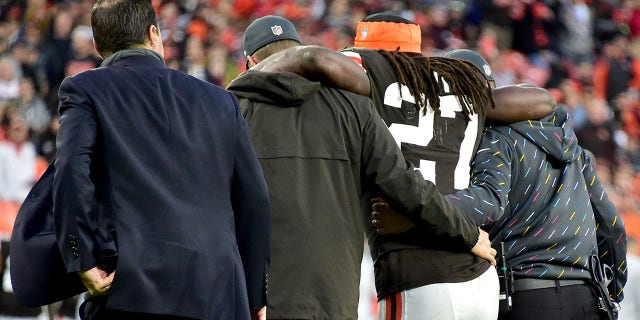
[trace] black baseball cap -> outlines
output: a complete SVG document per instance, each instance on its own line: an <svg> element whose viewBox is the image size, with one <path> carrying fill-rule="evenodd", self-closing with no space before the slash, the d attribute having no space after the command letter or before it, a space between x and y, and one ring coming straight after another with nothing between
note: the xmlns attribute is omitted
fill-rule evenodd
<svg viewBox="0 0 640 320"><path fill-rule="evenodd" d="M285 18L273 15L268 15L254 20L247 28L244 32L242 46L245 58L251 55L264 46L276 41L285 40L293 40L301 43L300 37L293 23Z"/></svg>
<svg viewBox="0 0 640 320"><path fill-rule="evenodd" d="M466 49L454 49L445 53L443 56L444 57L463 60L468 61L474 64L478 68L488 81L494 81L494 77L491 69L488 62L480 55L474 51Z"/></svg>

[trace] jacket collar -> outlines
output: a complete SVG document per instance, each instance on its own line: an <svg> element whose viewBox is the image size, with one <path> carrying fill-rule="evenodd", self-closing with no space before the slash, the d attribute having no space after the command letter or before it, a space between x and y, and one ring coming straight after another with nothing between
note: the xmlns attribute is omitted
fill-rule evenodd
<svg viewBox="0 0 640 320"><path fill-rule="evenodd" d="M126 59L130 62L126 64L131 64L131 61L135 61L135 64L160 64L165 67L165 63L161 56L156 52L148 49L136 48L134 49L127 49L119 51L106 58L101 64L101 66L110 66L116 64L122 64ZM145 57L144 59L127 59L132 57ZM146 58L147 57L152 57L155 59L150 59Z"/></svg>

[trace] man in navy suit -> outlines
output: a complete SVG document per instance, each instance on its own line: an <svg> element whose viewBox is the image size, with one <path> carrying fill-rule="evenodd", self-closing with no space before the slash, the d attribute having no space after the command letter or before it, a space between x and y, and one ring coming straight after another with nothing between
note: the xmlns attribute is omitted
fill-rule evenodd
<svg viewBox="0 0 640 320"><path fill-rule="evenodd" d="M105 59L101 67L64 79L59 94L60 130L57 138L58 150L53 190L55 223L58 243L67 272L78 272L90 295L80 314L86 319L254 319L266 303L266 275L269 261L270 219L267 187L235 97L227 91L166 67L163 58L163 44L155 13L150 0L98 0L93 8L91 17L96 49Z"/></svg>

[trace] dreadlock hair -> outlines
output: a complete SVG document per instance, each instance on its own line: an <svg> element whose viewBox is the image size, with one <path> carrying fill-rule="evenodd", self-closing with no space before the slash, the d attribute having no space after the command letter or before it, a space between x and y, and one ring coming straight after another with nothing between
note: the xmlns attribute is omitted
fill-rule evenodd
<svg viewBox="0 0 640 320"><path fill-rule="evenodd" d="M488 105L495 107L490 88L485 77L473 63L464 60L441 57L426 57L420 54L397 51L378 50L393 66L399 83L407 86L411 95L415 97L418 110L423 110L423 114L426 113L426 101L434 111L438 111L440 106L439 96L444 94L444 82L446 81L452 93L456 95L461 105L465 119L469 120L470 116L478 112L479 108L484 108Z"/></svg>

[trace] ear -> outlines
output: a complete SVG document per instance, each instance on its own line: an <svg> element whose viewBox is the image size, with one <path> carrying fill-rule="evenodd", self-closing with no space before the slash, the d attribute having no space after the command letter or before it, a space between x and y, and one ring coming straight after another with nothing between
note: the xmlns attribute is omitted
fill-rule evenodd
<svg viewBox="0 0 640 320"><path fill-rule="evenodd" d="M156 25L152 25L148 28L147 32L147 36L149 40L149 43L152 48L155 48L159 46L158 40L159 42L163 41L162 40L161 34L159 29Z"/></svg>
<svg viewBox="0 0 640 320"><path fill-rule="evenodd" d="M92 39L93 45L100 58L104 59L104 57L100 51L100 50L97 43L96 43L95 39Z"/></svg>
<svg viewBox="0 0 640 320"><path fill-rule="evenodd" d="M248 65L249 68L254 66L260 62L250 54L248 57L247 55Z"/></svg>
<svg viewBox="0 0 640 320"><path fill-rule="evenodd" d="M150 49L156 52L162 57L164 58L164 50L163 46L162 37L159 27L156 25L151 25L148 29L147 34L149 41L149 43Z"/></svg>

